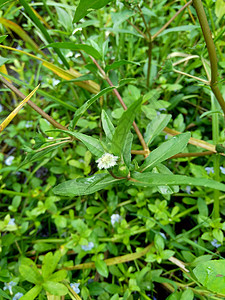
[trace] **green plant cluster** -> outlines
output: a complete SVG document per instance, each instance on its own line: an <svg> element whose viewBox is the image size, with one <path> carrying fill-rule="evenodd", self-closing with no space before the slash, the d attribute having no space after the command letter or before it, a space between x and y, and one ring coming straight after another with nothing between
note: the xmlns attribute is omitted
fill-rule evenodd
<svg viewBox="0 0 225 300"><path fill-rule="evenodd" d="M0 299L45 300L83 299L112 300L205 300L225 298L224 264L225 202L225 150L224 120L225 106L224 70L225 64L225 4L224 0L162 1L110 0L63 0L59 1L1 0L0 5L0 139Z"/></svg>

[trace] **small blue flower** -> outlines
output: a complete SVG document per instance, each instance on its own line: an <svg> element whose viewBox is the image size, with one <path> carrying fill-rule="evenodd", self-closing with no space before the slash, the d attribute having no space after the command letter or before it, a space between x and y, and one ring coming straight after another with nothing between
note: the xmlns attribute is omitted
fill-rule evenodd
<svg viewBox="0 0 225 300"><path fill-rule="evenodd" d="M12 163L14 159L14 156L11 156L11 155L7 157L5 161L5 164L8 166L10 166Z"/></svg>
<svg viewBox="0 0 225 300"><path fill-rule="evenodd" d="M12 287L17 285L17 283L13 281L11 281L7 283L4 283L5 287L4 285L3 290L9 290L10 294L12 295L13 294L12 289Z"/></svg>
<svg viewBox="0 0 225 300"><path fill-rule="evenodd" d="M15 223L15 219L13 218L11 218L8 223L8 225L14 225L12 226L17 225Z"/></svg>
<svg viewBox="0 0 225 300"><path fill-rule="evenodd" d="M220 169L223 175L224 173L225 175L225 168L221 166L220 165Z"/></svg>
<svg viewBox="0 0 225 300"><path fill-rule="evenodd" d="M74 292L78 294L79 292L80 294L80 289L78 288L80 284L81 283L70 283L70 287L72 288Z"/></svg>
<svg viewBox="0 0 225 300"><path fill-rule="evenodd" d="M20 299L23 295L24 294L19 292L15 294L12 300L16 300Z"/></svg>
<svg viewBox="0 0 225 300"><path fill-rule="evenodd" d="M191 192L191 187L190 186L186 186L186 188L185 189L188 194L192 193Z"/></svg>
<svg viewBox="0 0 225 300"><path fill-rule="evenodd" d="M88 251L92 249L94 247L94 243L93 242L89 242L88 245L82 245L81 247L84 251Z"/></svg>
<svg viewBox="0 0 225 300"><path fill-rule="evenodd" d="M122 217L118 214L115 214L111 215L111 223L113 227L115 223L119 223L121 221Z"/></svg>
<svg viewBox="0 0 225 300"><path fill-rule="evenodd" d="M165 140L169 139L168 138L168 134L165 135Z"/></svg>
<svg viewBox="0 0 225 300"><path fill-rule="evenodd" d="M214 248L218 248L222 245L218 243L217 239L213 239L212 243L211 241L212 246L216 247Z"/></svg>
<svg viewBox="0 0 225 300"><path fill-rule="evenodd" d="M214 168L212 167L205 167L205 169L208 175L211 173L214 173Z"/></svg>

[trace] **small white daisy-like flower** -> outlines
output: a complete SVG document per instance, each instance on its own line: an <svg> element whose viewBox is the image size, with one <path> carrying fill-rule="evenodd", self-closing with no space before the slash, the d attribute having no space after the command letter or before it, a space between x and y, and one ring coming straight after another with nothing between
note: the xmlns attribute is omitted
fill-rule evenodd
<svg viewBox="0 0 225 300"><path fill-rule="evenodd" d="M5 164L8 166L10 166L12 163L14 159L14 156L11 156L11 155L7 157L5 161Z"/></svg>
<svg viewBox="0 0 225 300"><path fill-rule="evenodd" d="M115 223L119 223L122 219L122 217L118 214L115 214L111 215L111 223L113 227L115 224Z"/></svg>
<svg viewBox="0 0 225 300"><path fill-rule="evenodd" d="M9 290L9 293L12 295L13 294L12 289L12 287L17 285L17 283L13 281L9 281L11 282L5 283L4 284L3 290Z"/></svg>
<svg viewBox="0 0 225 300"><path fill-rule="evenodd" d="M98 168L101 169L107 169L116 165L117 163L116 164L118 157L113 155L109 153L107 153L103 154L96 162L98 163Z"/></svg>
<svg viewBox="0 0 225 300"><path fill-rule="evenodd" d="M79 292L80 294L80 290L79 287L80 283L70 283L70 287L72 288L74 292L78 294Z"/></svg>
<svg viewBox="0 0 225 300"><path fill-rule="evenodd" d="M24 294L19 292L15 294L12 300L16 300L20 299L23 295Z"/></svg>
<svg viewBox="0 0 225 300"><path fill-rule="evenodd" d="M88 245L83 245L81 246L82 250L87 251L91 250L94 246L94 243L93 242L89 242Z"/></svg>

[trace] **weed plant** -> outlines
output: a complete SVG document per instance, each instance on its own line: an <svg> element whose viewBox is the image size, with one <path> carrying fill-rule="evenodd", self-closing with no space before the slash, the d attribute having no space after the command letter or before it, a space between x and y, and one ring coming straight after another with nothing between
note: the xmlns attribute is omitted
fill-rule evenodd
<svg viewBox="0 0 225 300"><path fill-rule="evenodd" d="M224 233L225 229L225 184L225 138L224 133L225 91L223 78L225 65L224 37L225 27L225 0L162 1L112 0L64 0L58 1L0 0L0 142L1 146L0 159L0 299L43 300L85 299L114 300L194 300L225 299Z"/></svg>

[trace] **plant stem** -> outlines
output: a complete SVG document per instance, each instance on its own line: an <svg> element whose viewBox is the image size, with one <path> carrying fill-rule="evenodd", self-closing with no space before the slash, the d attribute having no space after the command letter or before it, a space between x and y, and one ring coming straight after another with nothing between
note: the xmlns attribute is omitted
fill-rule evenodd
<svg viewBox="0 0 225 300"><path fill-rule="evenodd" d="M211 71L211 78L210 85L211 89L219 103L224 113L225 113L225 102L221 93L217 85L217 75L218 71L217 64L217 57L215 47L210 30L207 19L201 0L193 0L193 4L197 14L202 31L206 44L209 56Z"/></svg>
<svg viewBox="0 0 225 300"><path fill-rule="evenodd" d="M142 135L137 125L134 120L133 125L133 126L138 137L145 152L144 156L147 157L150 152L147 145L146 144ZM110 79L109 78L106 74L104 70L103 70L95 59L91 56L90 57L93 62L97 67L103 77L108 83L110 86L114 86ZM114 94L115 94L118 99L124 110L127 110L127 107L124 102L121 96L117 90L118 89L113 89Z"/></svg>
<svg viewBox="0 0 225 300"><path fill-rule="evenodd" d="M189 74L175 69L173 67L173 71L176 73L187 76L187 77L191 77L192 78L200 81L208 85L210 85L210 82L206 80L200 78Z"/></svg>
<svg viewBox="0 0 225 300"><path fill-rule="evenodd" d="M38 113L50 123L55 127L59 129L65 130L69 130L67 128L63 126L46 113L34 103L30 100L26 103L30 106ZM2 76L0 74L0 81L1 81L10 89L17 95L21 98L24 99L26 98L26 96L16 88L13 84L8 81Z"/></svg>

